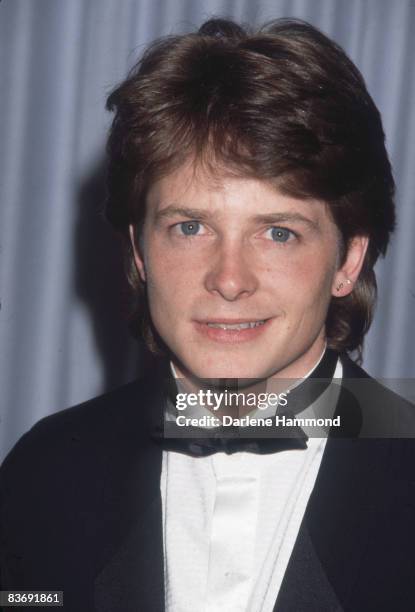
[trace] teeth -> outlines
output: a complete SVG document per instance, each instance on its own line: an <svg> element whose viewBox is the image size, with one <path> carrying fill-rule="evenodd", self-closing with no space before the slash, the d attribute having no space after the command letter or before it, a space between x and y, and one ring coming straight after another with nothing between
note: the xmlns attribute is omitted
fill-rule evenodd
<svg viewBox="0 0 415 612"><path fill-rule="evenodd" d="M226 330L239 330L253 328L265 324L265 319L260 321L248 322L239 324L235 324L213 323L207 323L208 326L214 328L218 328Z"/></svg>

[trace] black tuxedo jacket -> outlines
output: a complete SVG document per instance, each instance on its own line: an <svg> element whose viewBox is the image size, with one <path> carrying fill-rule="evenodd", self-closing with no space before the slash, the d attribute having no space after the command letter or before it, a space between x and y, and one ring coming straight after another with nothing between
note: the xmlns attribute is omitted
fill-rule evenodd
<svg viewBox="0 0 415 612"><path fill-rule="evenodd" d="M4 590L64 590L64 610L76 612L160 612L164 611L162 516L160 492L161 450L149 435L153 416L160 408L163 397L158 373L152 377L132 383L105 395L43 419L22 437L5 461L0 472L1 529L0 584ZM391 435L398 435L413 423L413 407L369 378L370 391L363 399L342 389L337 408L345 419L346 437L330 437L275 606L277 612L392 611L415 611L415 439L364 439L355 437L365 426L366 413L392 415L397 428ZM369 377L347 358L343 357L344 380ZM195 610L202 609L203 602L195 602Z"/></svg>

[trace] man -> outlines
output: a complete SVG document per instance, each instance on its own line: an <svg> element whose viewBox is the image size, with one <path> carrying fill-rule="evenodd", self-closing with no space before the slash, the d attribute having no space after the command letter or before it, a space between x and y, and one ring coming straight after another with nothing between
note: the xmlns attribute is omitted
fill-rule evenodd
<svg viewBox="0 0 415 612"><path fill-rule="evenodd" d="M3 590L63 590L65 610L188 611L413 610L415 599L411 584L414 544L413 441L400 438L413 432L412 407L375 383L346 354L360 351L371 321L376 292L374 263L385 251L394 226L393 183L380 117L359 73L340 48L307 23L279 20L253 35L232 22L211 19L194 34L167 38L152 45L132 73L109 97L108 108L116 113L109 139L108 219L125 236L127 269L137 300L132 326L139 326L151 350L158 355L152 376L40 421L16 446L5 462L0 475L2 544L1 573ZM272 436L236 426L228 437L221 427L196 427L190 439L184 434L167 435L178 390L218 393L234 389L257 393L278 386L287 392L289 415L317 414L322 406L334 420L328 437L307 435L297 426L272 429ZM249 414L250 410L233 405L219 417ZM201 411L201 394L195 412L211 417L216 409ZM316 391L309 380L329 381Z"/></svg>

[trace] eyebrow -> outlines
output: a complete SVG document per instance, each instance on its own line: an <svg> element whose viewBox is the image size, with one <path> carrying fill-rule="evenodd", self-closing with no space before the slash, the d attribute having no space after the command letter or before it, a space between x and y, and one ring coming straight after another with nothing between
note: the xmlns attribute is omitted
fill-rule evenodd
<svg viewBox="0 0 415 612"><path fill-rule="evenodd" d="M213 215L208 211L200 209L181 207L174 205L169 205L161 210L157 211L155 215L155 219L156 223L157 223L164 219L179 216L188 217L196 219L204 220L208 220Z"/></svg>
<svg viewBox="0 0 415 612"><path fill-rule="evenodd" d="M256 215L251 219L257 223L271 224L280 223L302 223L317 231L321 228L319 223L297 212L288 212L280 212ZM213 215L210 211L196 208L190 208L173 205L169 205L161 210L157 211L155 215L155 220L157 224L164 219L179 216L205 221L211 219Z"/></svg>
<svg viewBox="0 0 415 612"><path fill-rule="evenodd" d="M297 212L282 212L280 213L273 213L261 215L255 215L254 219L256 222L268 224L283 223L302 223L308 226L314 230L320 230L320 225L317 220L313 220Z"/></svg>

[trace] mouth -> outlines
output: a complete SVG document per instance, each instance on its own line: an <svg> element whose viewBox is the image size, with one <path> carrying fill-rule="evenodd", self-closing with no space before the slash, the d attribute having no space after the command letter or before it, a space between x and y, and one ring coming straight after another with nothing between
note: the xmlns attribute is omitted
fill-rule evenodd
<svg viewBox="0 0 415 612"><path fill-rule="evenodd" d="M257 327L264 324L266 320L258 320L254 321L251 321L239 323L230 323L232 324L221 322L209 322L205 323L212 328L217 328L221 329L230 330L253 329L251 328Z"/></svg>
<svg viewBox="0 0 415 612"><path fill-rule="evenodd" d="M263 333L270 323L271 318L255 319L250 320L234 319L215 320L211 319L202 321L196 321L195 324L198 332L213 341L223 343L238 343L253 340Z"/></svg>

